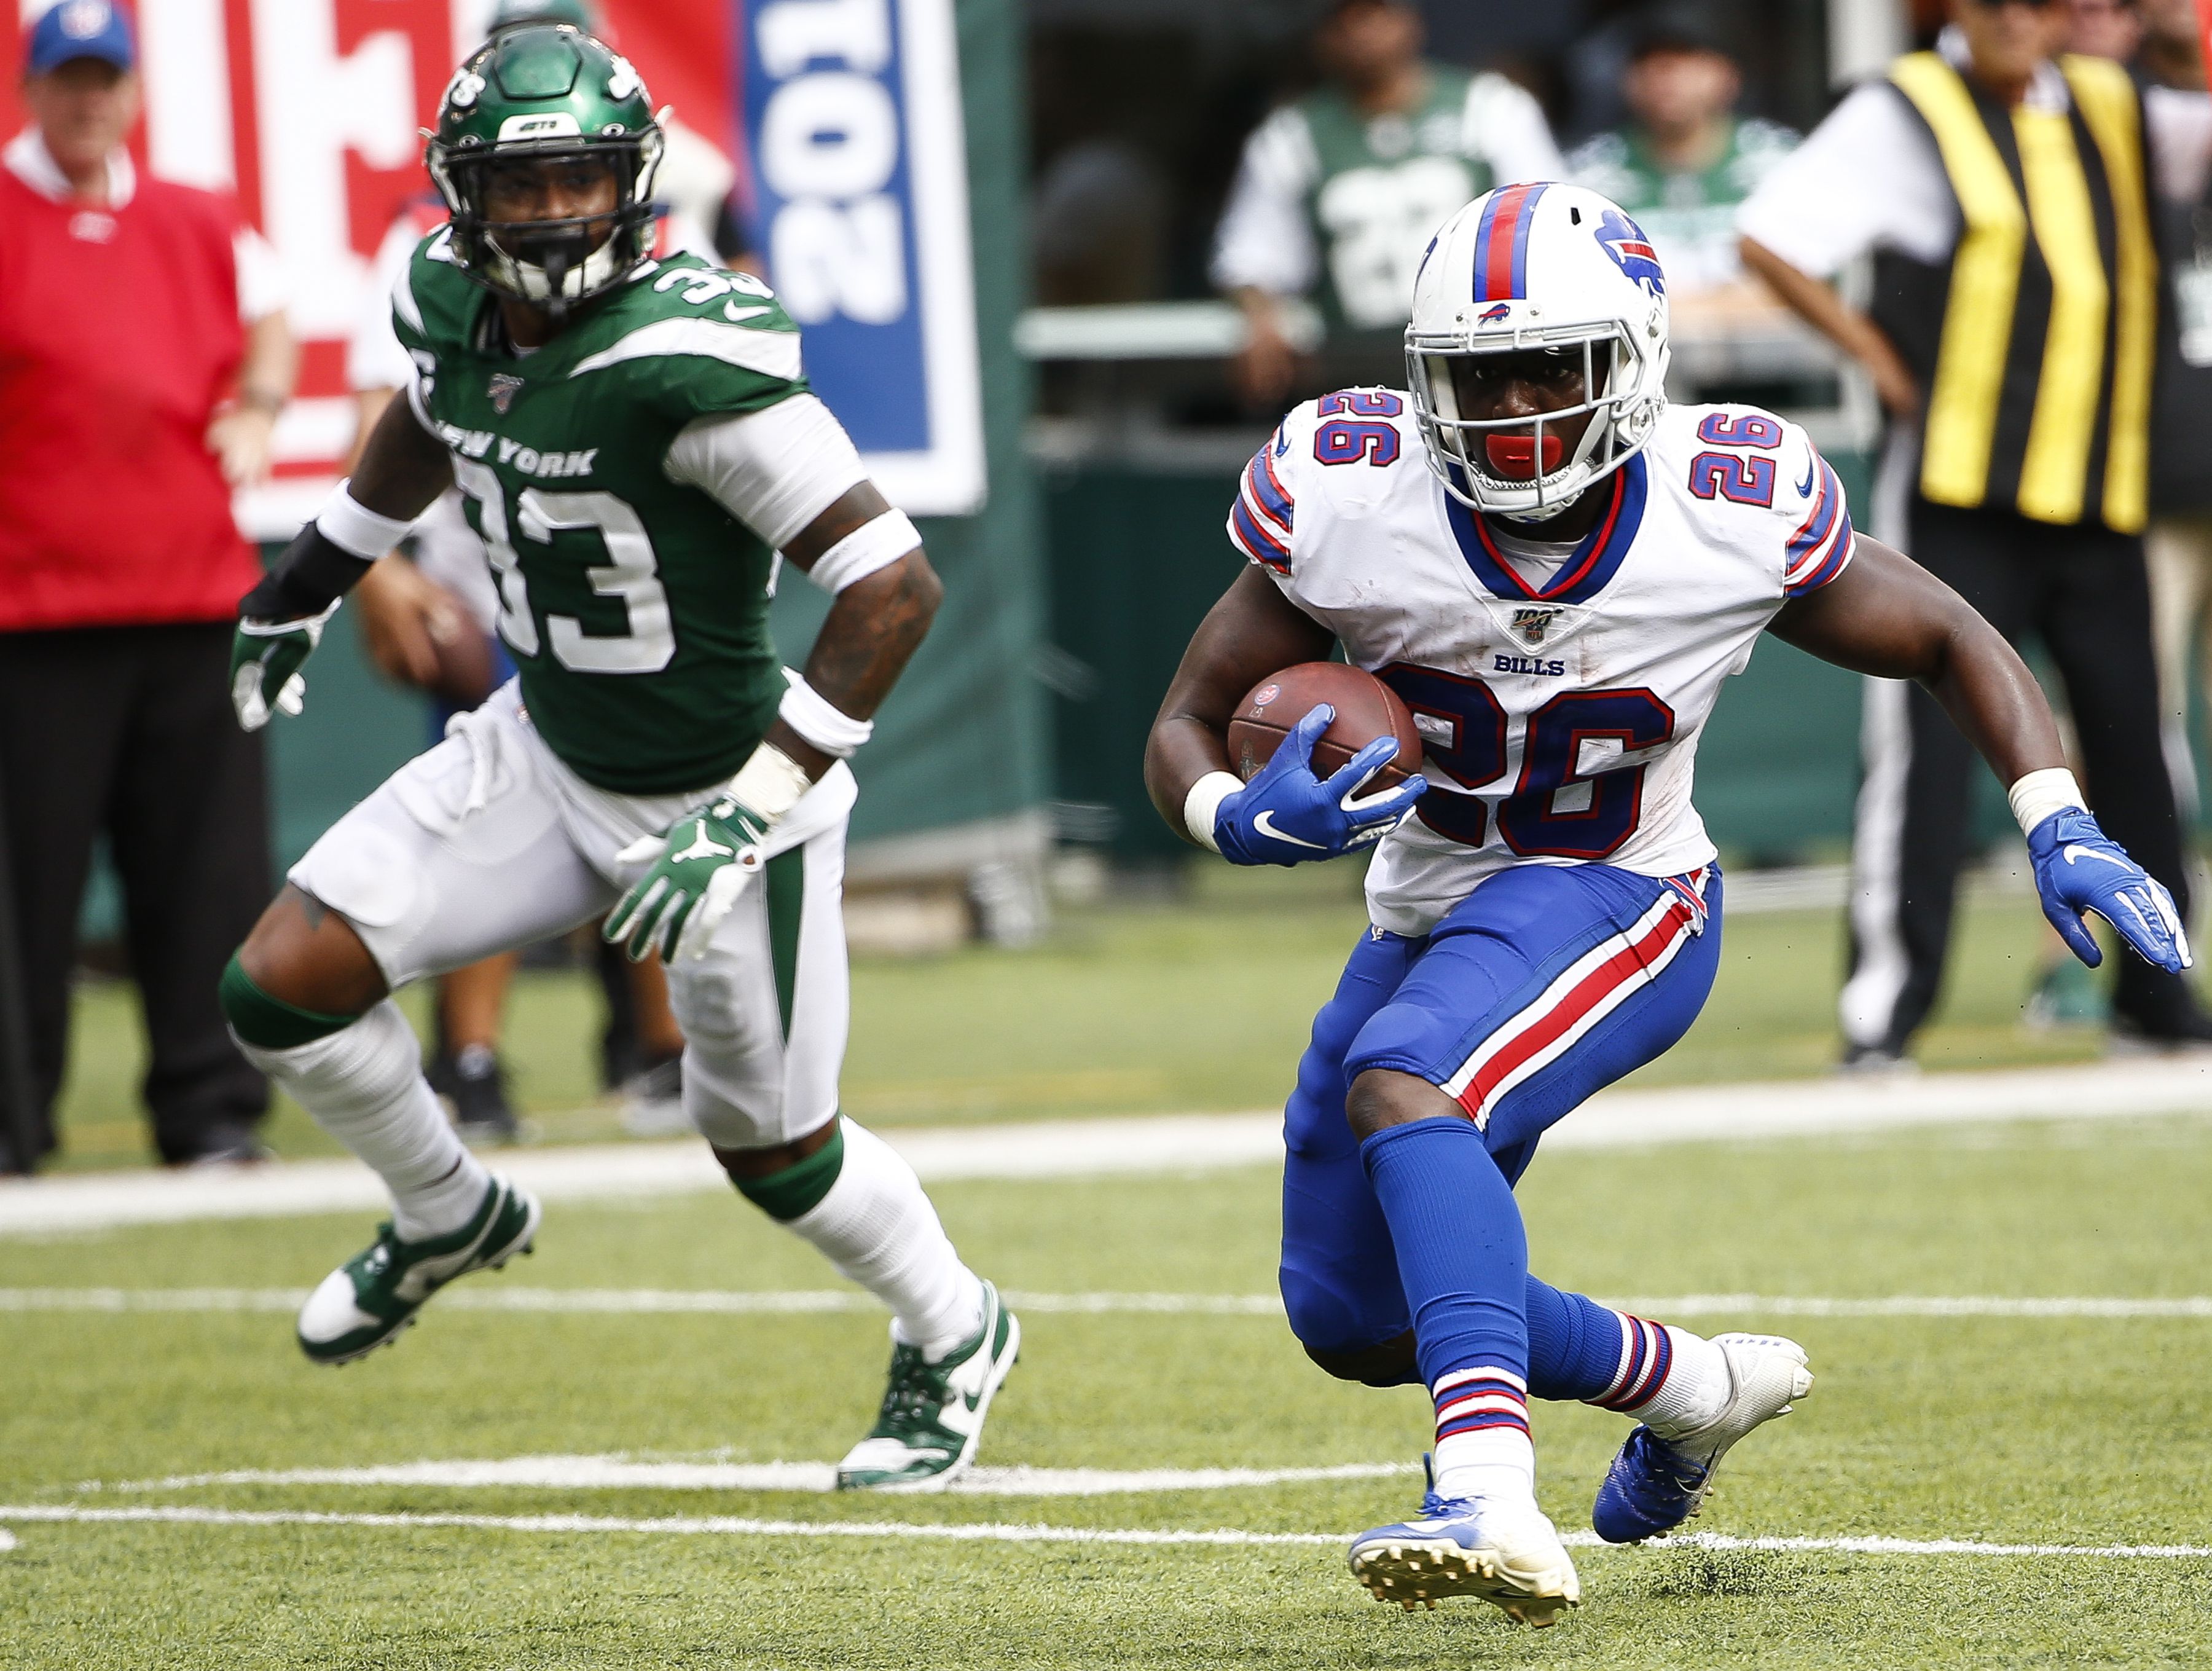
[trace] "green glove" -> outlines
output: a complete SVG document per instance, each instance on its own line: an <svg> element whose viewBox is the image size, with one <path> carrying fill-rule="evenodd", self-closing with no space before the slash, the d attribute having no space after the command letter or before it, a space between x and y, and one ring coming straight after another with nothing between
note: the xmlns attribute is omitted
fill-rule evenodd
<svg viewBox="0 0 2212 1671"><path fill-rule="evenodd" d="M317 647L325 627L339 605L334 601L318 616L289 621L240 620L234 635L231 662L231 695L239 723L249 733L264 727L277 710L296 717L302 711L306 685L301 669Z"/></svg>
<svg viewBox="0 0 2212 1671"><path fill-rule="evenodd" d="M624 943L628 958L637 963L657 951L665 963L700 957L750 879L766 863L761 847L773 820L726 795L678 821L665 836L647 836L616 855L618 865L649 864L649 867L624 893L603 926L603 938L611 944Z"/></svg>

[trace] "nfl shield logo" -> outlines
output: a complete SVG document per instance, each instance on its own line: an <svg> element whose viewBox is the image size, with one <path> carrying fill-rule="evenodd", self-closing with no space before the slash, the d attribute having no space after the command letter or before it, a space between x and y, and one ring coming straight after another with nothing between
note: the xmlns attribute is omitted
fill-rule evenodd
<svg viewBox="0 0 2212 1671"><path fill-rule="evenodd" d="M503 416L509 412L516 397L525 386L525 380L505 374L495 374L491 378L489 388L489 397L495 410Z"/></svg>
<svg viewBox="0 0 2212 1671"><path fill-rule="evenodd" d="M1517 608L1512 617L1511 629L1515 635L1532 648L1540 647L1547 635L1550 627L1562 612L1555 608Z"/></svg>

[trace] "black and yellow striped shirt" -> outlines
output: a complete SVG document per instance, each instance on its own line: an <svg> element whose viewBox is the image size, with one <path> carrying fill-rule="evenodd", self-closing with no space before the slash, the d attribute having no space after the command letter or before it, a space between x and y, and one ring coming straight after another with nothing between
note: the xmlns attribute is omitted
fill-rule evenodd
<svg viewBox="0 0 2212 1671"><path fill-rule="evenodd" d="M1919 489L1930 501L1964 507L2003 507L2050 525L2097 520L2122 532L2140 532L2148 517L2149 422L2158 312L2158 264L2152 233L2141 99L2124 70L2105 60L2069 56L2059 62L2071 97L2067 112L2007 106L1934 53L1913 53L1893 65L1890 81L1931 134L1961 218L1960 237L1948 262L1934 264L1888 251L1878 257L1874 315L1918 375L1926 397Z"/></svg>

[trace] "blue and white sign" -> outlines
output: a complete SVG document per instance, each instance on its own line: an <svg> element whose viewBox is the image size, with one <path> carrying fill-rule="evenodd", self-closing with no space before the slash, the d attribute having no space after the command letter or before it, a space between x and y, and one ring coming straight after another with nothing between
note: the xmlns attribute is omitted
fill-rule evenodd
<svg viewBox="0 0 2212 1671"><path fill-rule="evenodd" d="M953 0L740 0L744 113L758 236L775 289L802 331L806 372L815 388L851 433L888 498L915 514L965 514L982 506L986 487L964 137Z"/></svg>

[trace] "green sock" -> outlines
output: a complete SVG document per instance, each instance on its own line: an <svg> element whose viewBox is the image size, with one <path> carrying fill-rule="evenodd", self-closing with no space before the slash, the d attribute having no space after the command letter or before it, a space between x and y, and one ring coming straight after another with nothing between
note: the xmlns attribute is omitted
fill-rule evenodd
<svg viewBox="0 0 2212 1671"><path fill-rule="evenodd" d="M841 1119L827 1144L816 1153L781 1171L764 1177L733 1180L739 1193L774 1219L786 1224L799 1218L821 1203L836 1181L844 1162L845 1144Z"/></svg>
<svg viewBox="0 0 2212 1671"><path fill-rule="evenodd" d="M264 1050L289 1050L327 1036L353 1024L358 1017L329 1015L303 1009L268 994L251 980L234 955L224 969L219 985L219 1002L222 1013L239 1038L250 1046Z"/></svg>

